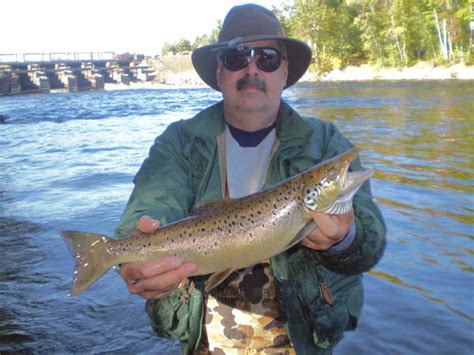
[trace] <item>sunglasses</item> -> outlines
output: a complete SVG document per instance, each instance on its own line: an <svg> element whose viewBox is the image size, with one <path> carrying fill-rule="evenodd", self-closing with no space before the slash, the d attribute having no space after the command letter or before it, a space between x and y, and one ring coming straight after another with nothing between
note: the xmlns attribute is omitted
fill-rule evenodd
<svg viewBox="0 0 474 355"><path fill-rule="evenodd" d="M252 57L255 60L256 66L261 70L265 72L275 72L280 66L282 59L285 59L277 49L270 47L255 47L251 48L245 47L241 49L233 48L224 50L220 55L220 57L226 69L230 71L238 71L248 66Z"/></svg>

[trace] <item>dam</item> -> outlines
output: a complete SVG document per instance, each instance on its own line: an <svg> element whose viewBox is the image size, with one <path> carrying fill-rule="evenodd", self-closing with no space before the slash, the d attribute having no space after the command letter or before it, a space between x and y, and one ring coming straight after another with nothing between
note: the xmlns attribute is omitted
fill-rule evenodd
<svg viewBox="0 0 474 355"><path fill-rule="evenodd" d="M73 91L96 90L103 90L106 83L120 83L128 85L132 82L140 81L142 82L154 80L154 70L147 64L144 56L125 54L117 55L113 52L68 52L66 53L34 53L12 54L0 54L0 96L31 93L47 93L57 90Z"/></svg>

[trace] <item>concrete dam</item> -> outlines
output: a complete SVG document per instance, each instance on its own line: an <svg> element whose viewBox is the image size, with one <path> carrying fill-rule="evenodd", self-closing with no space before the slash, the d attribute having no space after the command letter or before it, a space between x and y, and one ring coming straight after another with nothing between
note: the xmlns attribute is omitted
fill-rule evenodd
<svg viewBox="0 0 474 355"><path fill-rule="evenodd" d="M116 56L114 52L85 52L83 53L36 53L14 54L0 54L0 95L9 95L31 93L48 93L53 90L79 91L88 90L100 90L104 88L105 83L121 83L127 85L131 82L142 81L154 81L154 70L147 65L144 56L140 55L133 56L128 54Z"/></svg>

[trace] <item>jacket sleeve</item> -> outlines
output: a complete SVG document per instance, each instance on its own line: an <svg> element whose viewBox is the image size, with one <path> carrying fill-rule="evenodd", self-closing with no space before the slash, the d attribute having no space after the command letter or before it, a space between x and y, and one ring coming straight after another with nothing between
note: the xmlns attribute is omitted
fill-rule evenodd
<svg viewBox="0 0 474 355"><path fill-rule="evenodd" d="M183 152L185 151L180 134L180 121L170 125L163 134L158 137L150 150L149 155L143 163L134 179L134 188L118 226L116 230L116 236L125 237L136 225L138 219L144 215L148 215L164 224L186 217L193 203L194 196L191 192L190 181L191 171L189 159Z"/></svg>
<svg viewBox="0 0 474 355"><path fill-rule="evenodd" d="M321 264L329 269L340 273L349 274L356 274L368 271L381 259L386 245L386 226L381 211L375 203L373 199L369 180L360 189L353 198L353 206L355 215L356 231L355 238L348 248L335 252L318 252L318 258ZM331 124L327 132L325 142L326 149L324 153L325 159L341 153L351 148L352 144L339 132L335 126ZM364 170L359 157L351 164L350 171Z"/></svg>

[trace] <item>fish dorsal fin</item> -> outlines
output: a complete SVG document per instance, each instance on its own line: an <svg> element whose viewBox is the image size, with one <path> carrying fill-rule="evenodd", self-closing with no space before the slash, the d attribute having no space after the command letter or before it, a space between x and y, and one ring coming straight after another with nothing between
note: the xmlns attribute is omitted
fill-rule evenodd
<svg viewBox="0 0 474 355"><path fill-rule="evenodd" d="M225 199L213 200L208 201L196 204L191 211L191 215L201 215L211 213L222 208L223 208L233 202L236 199L226 198Z"/></svg>
<svg viewBox="0 0 474 355"><path fill-rule="evenodd" d="M224 271L213 273L206 282L206 284L205 291L208 292L216 287L224 281L234 270L235 269L229 268L229 269L222 270Z"/></svg>

